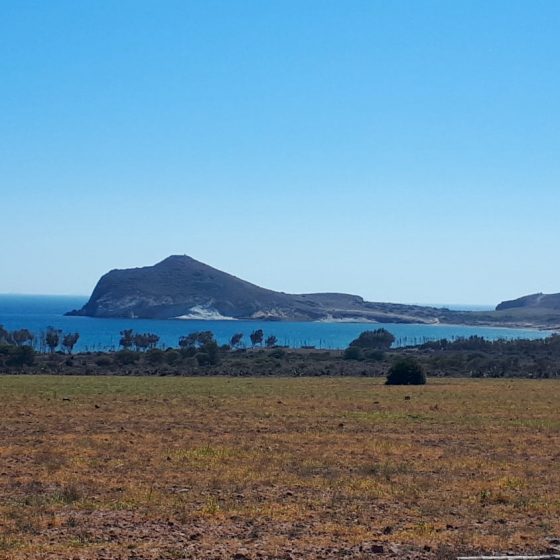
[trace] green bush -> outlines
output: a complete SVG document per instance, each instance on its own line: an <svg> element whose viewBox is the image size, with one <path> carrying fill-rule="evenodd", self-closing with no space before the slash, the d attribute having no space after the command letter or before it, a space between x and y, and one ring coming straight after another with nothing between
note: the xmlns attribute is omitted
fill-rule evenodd
<svg viewBox="0 0 560 560"><path fill-rule="evenodd" d="M161 349L151 348L145 355L145 361L149 364L153 366L162 364L165 358L165 353Z"/></svg>
<svg viewBox="0 0 560 560"><path fill-rule="evenodd" d="M16 367L31 366L34 364L35 356L35 351L30 346L25 345L17 347L11 347L6 361L6 365Z"/></svg>
<svg viewBox="0 0 560 560"><path fill-rule="evenodd" d="M165 353L165 361L168 365L172 366L176 365L183 360L183 356L181 352L174 350L170 349L172 350L167 350Z"/></svg>
<svg viewBox="0 0 560 560"><path fill-rule="evenodd" d="M285 358L286 354L285 350L279 348L272 350L269 354L270 357L276 359L280 359Z"/></svg>
<svg viewBox="0 0 560 560"><path fill-rule="evenodd" d="M387 385L421 385L426 383L426 375L421 365L417 360L410 358L406 358L398 361L389 369L386 382Z"/></svg>
<svg viewBox="0 0 560 560"><path fill-rule="evenodd" d="M361 347L355 346L349 346L344 352L343 359L348 360L357 360L361 361L364 360L364 353Z"/></svg>
<svg viewBox="0 0 560 560"><path fill-rule="evenodd" d="M123 366L128 365L132 365L138 361L140 356L138 352L136 352L129 350L122 350L115 353L114 358L114 362L118 365Z"/></svg>
<svg viewBox="0 0 560 560"><path fill-rule="evenodd" d="M95 364L100 367L108 367L112 365L113 364L113 360L108 356L101 356L95 360Z"/></svg>
<svg viewBox="0 0 560 560"><path fill-rule="evenodd" d="M364 352L364 356L366 360L377 361L382 361L385 357L385 353L381 350L367 350Z"/></svg>
<svg viewBox="0 0 560 560"><path fill-rule="evenodd" d="M215 365L219 364L220 360L220 349L218 345L215 341L210 341L204 345L201 349L203 351L200 353L208 356L202 360L206 362L205 364L201 363L201 359L198 358L199 354L197 355L197 359L200 365Z"/></svg>
<svg viewBox="0 0 560 560"><path fill-rule="evenodd" d="M198 352L195 356L198 365L201 366L211 365L211 362L209 354L205 352Z"/></svg>
<svg viewBox="0 0 560 560"><path fill-rule="evenodd" d="M189 357L191 358L186 358L182 361L181 368L186 371L195 370L198 366L198 362L196 358L194 357Z"/></svg>

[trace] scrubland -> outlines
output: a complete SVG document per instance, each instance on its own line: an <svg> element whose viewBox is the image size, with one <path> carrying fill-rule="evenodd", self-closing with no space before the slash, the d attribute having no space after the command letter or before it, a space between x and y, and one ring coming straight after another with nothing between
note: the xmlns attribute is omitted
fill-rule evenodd
<svg viewBox="0 0 560 560"><path fill-rule="evenodd" d="M0 559L107 559L262 558L452 558L461 553L526 552L553 551L560 537L560 384L557 380L439 379L420 387L386 387L380 378L310 378L2 376L0 382Z"/></svg>

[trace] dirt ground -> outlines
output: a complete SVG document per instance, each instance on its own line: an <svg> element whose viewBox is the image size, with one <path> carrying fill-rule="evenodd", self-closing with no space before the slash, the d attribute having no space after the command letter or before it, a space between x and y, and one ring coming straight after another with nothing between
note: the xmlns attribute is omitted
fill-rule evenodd
<svg viewBox="0 0 560 560"><path fill-rule="evenodd" d="M0 559L160 560L164 559L417 558L453 558L462 553L560 553L560 380L437 380L420 387L387 387L377 378L206 378L3 376L0 380Z"/></svg>

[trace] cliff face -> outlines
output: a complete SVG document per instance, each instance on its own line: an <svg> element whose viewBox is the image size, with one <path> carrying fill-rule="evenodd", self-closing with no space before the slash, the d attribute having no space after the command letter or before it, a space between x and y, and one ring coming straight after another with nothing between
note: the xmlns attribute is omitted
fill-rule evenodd
<svg viewBox="0 0 560 560"><path fill-rule="evenodd" d="M80 310L73 311L68 314L98 317L131 317L164 319L177 317L218 319L222 318L284 320L365 320L381 322L436 322L442 310L427 307L365 302L360 296L334 293L292 295L265 289L213 268L186 256L172 256L153 266L121 270L113 270L103 276L99 281L86 305Z"/></svg>

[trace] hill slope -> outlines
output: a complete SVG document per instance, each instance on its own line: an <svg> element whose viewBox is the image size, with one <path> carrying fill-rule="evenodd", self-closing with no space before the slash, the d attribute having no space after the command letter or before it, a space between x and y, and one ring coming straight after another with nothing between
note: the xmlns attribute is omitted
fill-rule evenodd
<svg viewBox="0 0 560 560"><path fill-rule="evenodd" d="M381 322L437 322L442 310L419 306L365 302L360 296L337 293L308 294L294 295L265 289L218 270L187 256L170 256L156 265L139 268L109 271L99 281L86 305L80 310L70 312L71 315L83 315L97 317L133 317L166 319L179 317L287 320L361 320Z"/></svg>
<svg viewBox="0 0 560 560"><path fill-rule="evenodd" d="M550 294L537 293L529 295L513 300L501 302L496 308L497 311L509 309L535 309L560 310L560 293Z"/></svg>
<svg viewBox="0 0 560 560"><path fill-rule="evenodd" d="M174 255L167 258L156 265L133 269L113 270L101 277L88 302L82 309L71 311L68 315L82 315L94 317L130 317L163 319L176 318L209 319L248 319L302 321L368 321L382 323L448 323L472 325L550 328L560 328L560 294L549 295L537 294L499 304L495 311L475 312L458 311L424 306L364 301L361 296L338 293L287 294L263 288L211 267L187 256Z"/></svg>

